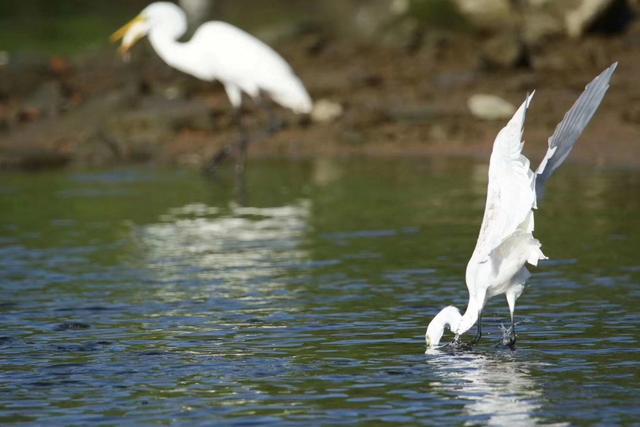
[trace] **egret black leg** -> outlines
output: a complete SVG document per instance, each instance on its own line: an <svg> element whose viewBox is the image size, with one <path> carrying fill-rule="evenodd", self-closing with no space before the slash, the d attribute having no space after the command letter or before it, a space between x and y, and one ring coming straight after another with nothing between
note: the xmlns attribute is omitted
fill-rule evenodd
<svg viewBox="0 0 640 427"><path fill-rule="evenodd" d="M246 175L244 169L239 170L236 164L236 170L234 186L234 198L236 202L239 206L248 206L248 197L246 181Z"/></svg>
<svg viewBox="0 0 640 427"><path fill-rule="evenodd" d="M217 152L205 166L205 172L214 173L221 164L230 156L235 155L236 159L235 169L237 174L240 173L244 173L246 166L247 149L250 142L248 131L242 119L242 113L241 108L236 108L233 113L233 124L237 127L239 134L239 138L236 142L226 145Z"/></svg>
<svg viewBox="0 0 640 427"><path fill-rule="evenodd" d="M480 314L477 323L477 331L475 336L472 342L472 344L475 344L479 342L482 337L482 327L481 329L482 314Z"/></svg>
<svg viewBox="0 0 640 427"><path fill-rule="evenodd" d="M249 133L242 119L242 112L240 107L234 111L234 121L239 131L239 139L235 146L236 150L235 157L235 189L234 189L236 201L240 206L247 206L247 201L246 182L245 175L247 160L248 145L250 144Z"/></svg>
<svg viewBox="0 0 640 427"><path fill-rule="evenodd" d="M266 112L268 121L266 132L267 136L273 135L277 133L284 128L283 123L278 117L274 110L271 102L267 99L261 96L256 99L256 104Z"/></svg>
<svg viewBox="0 0 640 427"><path fill-rule="evenodd" d="M283 121L279 118L270 104L267 107L269 123L267 131L269 135L273 135L277 133L283 129L284 125Z"/></svg>
<svg viewBox="0 0 640 427"><path fill-rule="evenodd" d="M231 155L232 148L229 144L221 149L207 162L203 172L212 173L216 172L217 168Z"/></svg>
<svg viewBox="0 0 640 427"><path fill-rule="evenodd" d="M235 166L236 176L239 177L243 177L246 169L247 155L248 141L246 137L242 136L237 145L236 160Z"/></svg>

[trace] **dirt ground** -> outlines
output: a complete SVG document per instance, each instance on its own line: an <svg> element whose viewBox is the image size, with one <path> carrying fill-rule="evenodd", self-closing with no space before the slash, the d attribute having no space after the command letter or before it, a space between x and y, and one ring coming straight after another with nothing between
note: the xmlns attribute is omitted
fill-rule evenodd
<svg viewBox="0 0 640 427"><path fill-rule="evenodd" d="M517 66L504 68L488 66L481 53L483 42L478 36L440 33L429 34L420 45L409 48L367 45L340 40L311 31L276 46L302 78L314 100L328 100L345 108L341 116L322 124L275 108L285 125L281 131L268 137L263 131L267 123L266 114L248 102L244 117L256 140L250 151L250 157L307 158L317 156L467 156L488 157L494 137L507 120L484 121L472 116L467 107L467 99L477 92L497 95L518 106L528 92L537 89L526 130L527 152L535 160L546 150L546 140L588 81L616 60L620 64L607 98L572 156L572 161L593 165L640 168L640 26L635 24L625 34L613 37L593 36L580 40L559 40L527 53L527 61ZM24 58L0 68L0 168L34 169L67 166L88 167L150 162L200 168L220 149L238 139L229 104L219 83L203 83L165 67L146 44L135 49L133 62L123 63L112 48L78 58Z"/></svg>

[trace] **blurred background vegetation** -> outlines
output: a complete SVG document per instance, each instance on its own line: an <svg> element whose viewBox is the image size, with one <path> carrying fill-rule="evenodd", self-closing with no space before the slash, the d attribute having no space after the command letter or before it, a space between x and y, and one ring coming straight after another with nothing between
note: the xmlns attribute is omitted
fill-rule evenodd
<svg viewBox="0 0 640 427"><path fill-rule="evenodd" d="M635 18L640 8L636 0L177 0L190 17L190 36L200 23L212 19L224 20L249 31L278 50L301 77L313 98L329 112L319 120L300 124L295 117L285 116L285 130L254 149L256 155L306 157L328 154L433 152L478 153L473 141L486 146L495 134L495 125L475 119L504 119L527 91L543 86L540 132L550 132L568 106L555 101L573 101L586 82L614 61L622 61L614 83L621 89L607 97L624 97L614 103L620 107L601 134L623 142L640 138L640 99L635 82L639 64L640 29ZM110 34L140 12L150 2L145 0L3 0L0 4L0 168L35 168L68 165L105 165L146 161L197 166L233 136L228 102L219 85L199 81L166 67L145 41L135 48L130 64L122 61L109 41ZM606 154L626 161L640 156L629 156L629 144ZM474 110L469 97L475 94L493 96L480 99L494 103Z"/></svg>
<svg viewBox="0 0 640 427"><path fill-rule="evenodd" d="M193 24L215 18L226 20L254 31L261 31L272 37L304 27L317 27L346 36L355 36L372 39L390 37L388 33L399 32L407 33L441 29L479 32L483 34L510 31L519 32L529 43L570 33L576 37L590 30L614 32L623 30L633 16L636 0L358 0L182 0L178 2L189 12ZM145 0L99 0L95 1L71 0L58 1L40 0L4 0L0 5L0 48L6 51L31 51L61 54L75 53L106 45L106 36L118 25L133 16L150 2Z"/></svg>

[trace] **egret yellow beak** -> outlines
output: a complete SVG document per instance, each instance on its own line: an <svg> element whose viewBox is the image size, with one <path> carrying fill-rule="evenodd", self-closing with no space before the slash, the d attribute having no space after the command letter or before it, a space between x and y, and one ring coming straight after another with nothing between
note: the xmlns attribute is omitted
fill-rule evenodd
<svg viewBox="0 0 640 427"><path fill-rule="evenodd" d="M112 43L116 43L122 40L122 44L119 48L119 52L123 57L127 57L132 47L141 39L146 35L146 30L144 29L146 22L145 18L141 15L139 15L112 34L110 38Z"/></svg>

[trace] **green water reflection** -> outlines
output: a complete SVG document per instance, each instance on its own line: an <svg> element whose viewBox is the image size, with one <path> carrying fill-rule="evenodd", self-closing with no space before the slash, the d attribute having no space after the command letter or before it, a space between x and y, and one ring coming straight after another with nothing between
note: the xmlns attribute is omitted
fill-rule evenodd
<svg viewBox="0 0 640 427"><path fill-rule="evenodd" d="M500 297L491 303L486 314L487 337L477 351L464 355L424 355L423 333L428 320L442 305L465 305L464 268L474 246L484 206L487 170L485 163L459 160L351 161L320 159L309 163L254 162L248 170L246 206L236 204L232 182L225 174L213 181L195 173L141 168L99 172L59 172L30 175L4 174L0 177L0 288L5 298L0 308L3 331L0 336L0 421L13 422L21 420L67 424L90 422L162 423L169 418L180 423L246 422L279 425L383 423L432 424L488 423L501 424L630 422L638 417L638 363L637 300L639 296L640 173L566 166L551 183L546 200L537 217L536 233L551 260L536 270L518 308L520 347L514 355L493 348L508 309Z"/></svg>

